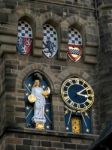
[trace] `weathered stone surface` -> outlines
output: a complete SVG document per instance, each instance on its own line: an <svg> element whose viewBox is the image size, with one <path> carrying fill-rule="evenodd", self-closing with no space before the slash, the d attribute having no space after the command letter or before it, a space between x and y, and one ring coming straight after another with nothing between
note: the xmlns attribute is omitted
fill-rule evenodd
<svg viewBox="0 0 112 150"><path fill-rule="evenodd" d="M43 1L44 0L34 1L36 0L24 2L24 0L4 0L0 0L0 73L0 133L2 134L6 126L7 129L4 136L0 142L0 148L3 150L58 150L68 150L72 149L83 150L87 150L88 146L93 142L96 136L92 135L82 135L84 134L75 135L66 133L64 115L64 104L61 97L60 90L63 81L69 77L74 76L80 77L84 79L92 85L95 93L95 101L92 110L92 118L93 134L96 134L100 132L99 124L103 128L106 122L109 122L112 115L111 107L112 103L111 99L112 95L111 91L112 87L111 83L112 79L111 75L112 73L112 9L108 7L112 0L97 1L99 8L97 11L92 0L70 0L59 0L55 1L51 0ZM53 123L53 131L40 131L30 128L26 128L24 95L23 82L26 76L35 71L38 70L43 73L48 80L52 90L52 101ZM24 55L20 55L16 53L17 32L18 19L26 19L31 25L33 32L33 49L31 55L28 56ZM50 24L56 29L58 36L58 53L54 58L50 59L46 58L42 52L43 48L43 26L45 23ZM80 61L74 62L67 57L68 43L68 32L70 27L73 27L80 31L83 39L82 54ZM99 9L99 17L98 19L97 12Z"/></svg>
<svg viewBox="0 0 112 150"><path fill-rule="evenodd" d="M111 69L112 65L111 61L112 53L112 18L112 8L111 6L112 2L108 0L109 1L103 1L105 2L101 4L102 7L100 8L99 15L100 16L99 19L100 37L100 44L101 46L98 57L99 61L99 73L98 71L99 79L99 85L100 94L99 92L100 97L99 97L101 105L100 107L101 109L101 113L100 118L101 116L101 122L100 124L102 128L105 128L110 121L111 123L111 119L108 119L112 117L111 107L110 106L112 105L112 101L110 99L112 96L111 87L112 89L111 83L112 79L111 74ZM104 8L106 9L103 9ZM108 69L105 69L106 68Z"/></svg>
<svg viewBox="0 0 112 150"><path fill-rule="evenodd" d="M88 147L87 143L89 142L89 143L93 142L95 137L93 136L86 135L82 136L80 135L75 137L71 135L72 136L64 134L66 133L62 133L54 132L55 133L50 132L45 134L44 132L41 132L40 135L38 131L37 131L25 129L24 131L27 133L23 134L20 132L21 133L16 133L16 129L15 131L12 135L11 132L6 135L6 141L5 139L6 145L6 147L9 148L9 147L15 150L21 150L21 148L25 150L27 149L29 150L31 148L33 150L33 148L36 149L48 149L52 150L56 149L60 149L64 150L65 149L69 150L70 149L74 149L76 147L80 150L87 149ZM82 140L83 142L83 144L81 144ZM35 135L32 134L36 133L35 134ZM18 130L21 131L23 130ZM23 142L23 146L22 144ZM79 142L80 141L80 144Z"/></svg>

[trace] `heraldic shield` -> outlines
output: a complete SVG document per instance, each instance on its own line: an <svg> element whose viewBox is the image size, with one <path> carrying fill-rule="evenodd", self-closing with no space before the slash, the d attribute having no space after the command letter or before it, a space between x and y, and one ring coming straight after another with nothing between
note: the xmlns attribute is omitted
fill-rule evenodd
<svg viewBox="0 0 112 150"><path fill-rule="evenodd" d="M70 28L69 30L68 39L68 50L67 55L68 53L69 58L75 62L76 62L81 58L82 54L82 36L78 30L74 28Z"/></svg>
<svg viewBox="0 0 112 150"><path fill-rule="evenodd" d="M16 47L18 53L24 55L30 54L31 53L33 40L32 39L32 30L29 24L25 21L19 21L18 26L18 33Z"/></svg>
<svg viewBox="0 0 112 150"><path fill-rule="evenodd" d="M57 33L55 29L55 28L48 24L45 24L43 27L43 52L47 58L52 58L56 55L58 48Z"/></svg>

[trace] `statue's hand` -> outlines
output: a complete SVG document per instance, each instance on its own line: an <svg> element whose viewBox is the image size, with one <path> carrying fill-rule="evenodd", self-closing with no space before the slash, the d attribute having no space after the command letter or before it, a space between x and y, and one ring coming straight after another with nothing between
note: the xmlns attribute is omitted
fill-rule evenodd
<svg viewBox="0 0 112 150"><path fill-rule="evenodd" d="M42 94L43 95L46 97L46 96L50 95L51 91L49 87L47 87L46 90L43 91Z"/></svg>
<svg viewBox="0 0 112 150"><path fill-rule="evenodd" d="M48 89L46 89L48 93L48 96L51 92L51 91L49 87L46 88Z"/></svg>
<svg viewBox="0 0 112 150"><path fill-rule="evenodd" d="M32 94L31 93L28 97L28 101L31 103L34 103L36 101L36 97Z"/></svg>

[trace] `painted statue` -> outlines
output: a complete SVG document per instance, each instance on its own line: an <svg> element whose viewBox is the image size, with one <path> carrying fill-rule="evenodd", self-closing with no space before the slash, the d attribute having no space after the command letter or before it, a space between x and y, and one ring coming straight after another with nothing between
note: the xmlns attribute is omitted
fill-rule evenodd
<svg viewBox="0 0 112 150"><path fill-rule="evenodd" d="M29 102L34 102L34 115L32 119L32 120L35 124L35 128L40 129L44 129L44 125L46 121L45 114L45 103L46 105L45 97L47 97L50 93L50 89L49 87L46 89L44 91L42 87L40 87L40 80L35 80L33 85L32 88L31 94L30 94L28 98Z"/></svg>

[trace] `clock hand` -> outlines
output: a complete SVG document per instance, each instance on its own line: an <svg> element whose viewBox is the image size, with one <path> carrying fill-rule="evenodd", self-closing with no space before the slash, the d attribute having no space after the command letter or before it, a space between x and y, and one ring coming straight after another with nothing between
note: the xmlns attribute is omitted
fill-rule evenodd
<svg viewBox="0 0 112 150"><path fill-rule="evenodd" d="M89 89L89 87L87 87L83 89L80 91L76 93L79 94L80 94L84 91Z"/></svg>
<svg viewBox="0 0 112 150"><path fill-rule="evenodd" d="M89 97L87 95L79 93L78 91L77 94L77 95L82 96L84 96L85 98Z"/></svg>
<svg viewBox="0 0 112 150"><path fill-rule="evenodd" d="M76 93L78 94L80 94L85 90L87 90L85 88L80 91Z"/></svg>

